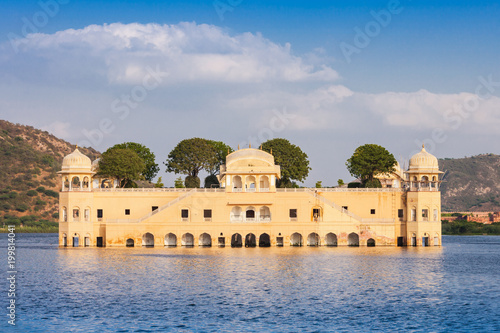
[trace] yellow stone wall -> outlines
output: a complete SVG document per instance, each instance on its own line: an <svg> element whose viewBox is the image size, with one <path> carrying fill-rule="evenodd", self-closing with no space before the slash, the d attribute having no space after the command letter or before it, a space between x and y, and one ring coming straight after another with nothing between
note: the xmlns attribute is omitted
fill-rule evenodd
<svg viewBox="0 0 500 333"><path fill-rule="evenodd" d="M344 188L322 189L309 188L291 189L276 189L275 182L280 176L280 167L275 165L272 155L257 149L241 149L227 156L227 166L221 166L219 179L227 187L220 189L141 189L95 188L94 175L90 160L77 150L64 158L61 176L70 180L75 176L91 178L90 188L68 188L63 185L60 195L60 246L97 246L97 239L102 240L103 247L124 246L133 241L134 246L150 245L159 246L172 245L180 246L186 244L186 234L192 235L193 245L219 245L219 240L223 240L226 246L231 246L231 239L236 233L242 236L244 246L247 242L247 236L253 234L257 245L269 235L270 246L276 246L281 238L283 247L299 243L303 245L372 245L381 246L412 245L441 245L441 204L437 181L432 184L419 180L409 184L408 188L355 189ZM411 166L414 171L408 173L408 179L414 176L439 176L439 170L430 168L436 159L422 149ZM263 188L259 187L259 177L267 177L270 186ZM233 177L241 177L243 182L240 188L234 188ZM246 177L255 177L255 183L244 186ZM204 210L211 210L211 219L204 218ZM188 210L188 218L182 218L182 210ZM290 209L296 210L296 217L290 217ZM425 173L418 162L426 163ZM176 241L168 238L169 233L175 235ZM406 181L398 176L398 185ZM256 213L247 215L246 211L251 209ZM98 210L102 210L102 217L98 218ZM153 213L152 206L159 207Z"/></svg>

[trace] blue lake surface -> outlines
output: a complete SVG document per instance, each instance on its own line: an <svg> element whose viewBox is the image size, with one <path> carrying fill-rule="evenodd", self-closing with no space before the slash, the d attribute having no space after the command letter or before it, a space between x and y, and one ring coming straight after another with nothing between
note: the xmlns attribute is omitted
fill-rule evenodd
<svg viewBox="0 0 500 333"><path fill-rule="evenodd" d="M37 332L322 332L487 332L500 331L500 236L443 236L443 247L409 248L376 247L258 248L58 248L56 234L17 234L17 270L16 327L7 324L7 235L1 234L0 239L3 278L2 282L0 331Z"/></svg>

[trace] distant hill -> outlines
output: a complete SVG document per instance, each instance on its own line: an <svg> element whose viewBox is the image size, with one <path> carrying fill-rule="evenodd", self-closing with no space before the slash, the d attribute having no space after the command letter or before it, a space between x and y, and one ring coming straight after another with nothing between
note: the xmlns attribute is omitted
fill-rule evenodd
<svg viewBox="0 0 500 333"><path fill-rule="evenodd" d="M485 154L466 158L454 159L443 159L439 160L440 169L446 172L442 186L442 211L500 211L500 156L492 154Z"/></svg>
<svg viewBox="0 0 500 333"><path fill-rule="evenodd" d="M75 146L46 132L27 126L11 123L0 119L0 225L10 223L36 226L37 221L58 221L58 195L60 187L60 180L56 172L60 171L63 157L74 150ZM93 149L78 147L81 151L93 160L100 154Z"/></svg>

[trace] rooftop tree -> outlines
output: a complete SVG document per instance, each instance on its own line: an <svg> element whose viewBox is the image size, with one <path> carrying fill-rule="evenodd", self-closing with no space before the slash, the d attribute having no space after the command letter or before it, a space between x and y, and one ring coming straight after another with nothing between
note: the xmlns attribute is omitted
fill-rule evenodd
<svg viewBox="0 0 500 333"><path fill-rule="evenodd" d="M144 178L141 174L145 167L145 164L142 158L132 149L111 148L102 154L99 163L97 175L112 178L118 179L121 187L136 187L134 180L139 180Z"/></svg>
<svg viewBox="0 0 500 333"><path fill-rule="evenodd" d="M366 187L380 187L380 182L375 179L375 175L380 174L395 172L395 166L397 162L393 155L383 147L375 144L366 144L357 148L351 157L347 160L346 164L347 168L351 175L361 180Z"/></svg>
<svg viewBox="0 0 500 333"><path fill-rule="evenodd" d="M125 143L117 144L109 149L130 149L136 152L139 157L143 160L145 165L144 170L141 171L142 176L148 181L152 181L159 171L160 170L159 166L155 162L155 155L151 152L149 148L141 144L133 142L127 142Z"/></svg>
<svg viewBox="0 0 500 333"><path fill-rule="evenodd" d="M184 139L170 152L167 159L164 163L167 167L167 172L173 172L177 174L186 174L189 178L189 185L193 186L200 183L198 175L201 170L213 170L218 162L216 149L210 140L199 138Z"/></svg>
<svg viewBox="0 0 500 333"><path fill-rule="evenodd" d="M297 185L292 180L303 182L306 178L310 170L308 157L298 146L291 144L287 139L277 138L266 141L262 145L262 149L268 152L272 152L276 164L280 165L281 171L281 178L277 183L277 187L293 187Z"/></svg>

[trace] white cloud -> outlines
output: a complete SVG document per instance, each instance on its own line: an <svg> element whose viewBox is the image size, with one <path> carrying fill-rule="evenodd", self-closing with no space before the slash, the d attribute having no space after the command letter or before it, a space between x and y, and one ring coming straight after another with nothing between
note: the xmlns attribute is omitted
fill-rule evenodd
<svg viewBox="0 0 500 333"><path fill-rule="evenodd" d="M197 136L223 140L236 147L235 143L247 141L257 144L256 138L269 136L284 137L304 148L317 166L316 177L332 177L332 186L345 170L344 163L358 144L370 142L383 143L396 154L406 154L414 148L414 141L428 139L435 128L442 128L449 139L436 148L446 152L466 150L477 152L477 137L482 137L481 152L495 152L495 141L485 137L497 132L500 125L500 99L496 97L480 100L476 108L461 115L465 102L478 97L469 93L439 94L423 90L412 92L388 92L373 94L353 91L340 83L339 75L331 66L332 60L320 49L304 55L295 55L289 44L279 45L260 35L251 33L232 34L216 26L191 23L172 25L114 23L107 25L94 25L78 30L69 29L52 34L33 34L19 42L19 53L8 52L11 43L0 45L0 113L8 120L40 127L75 143L90 140L95 149L102 151L113 144L126 141L139 141L151 147L161 162L177 142L185 138ZM128 105L122 101L123 96L129 96L141 86L149 68L168 72L159 87L148 91L141 100ZM294 116L279 124L270 121L284 110ZM127 112L114 112L119 108Z"/></svg>
<svg viewBox="0 0 500 333"><path fill-rule="evenodd" d="M146 73L146 67L159 65L163 70L171 74L166 82L214 81L219 82L254 82L275 81L296 82L313 80L322 81L332 81L338 78L338 73L326 65L316 66L292 54L290 43L282 46L272 42L259 34L246 33L233 36L218 27L204 24L182 23L175 25L141 24L136 23L130 24L113 23L108 25L92 25L80 30L69 29L52 34L33 34L17 42L22 57L27 56L59 66L69 66L68 70L81 66L87 66L99 75L106 75L109 83L140 84Z"/></svg>
<svg viewBox="0 0 500 333"><path fill-rule="evenodd" d="M59 138L62 138L68 140L75 139L73 135L72 136L71 125L69 122L64 122L56 121L54 122L49 124L41 127L41 130L47 131L48 132Z"/></svg>

